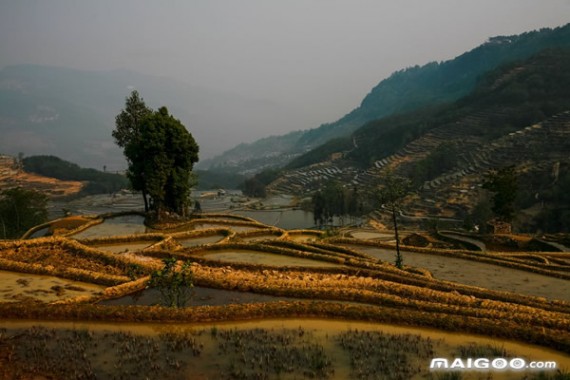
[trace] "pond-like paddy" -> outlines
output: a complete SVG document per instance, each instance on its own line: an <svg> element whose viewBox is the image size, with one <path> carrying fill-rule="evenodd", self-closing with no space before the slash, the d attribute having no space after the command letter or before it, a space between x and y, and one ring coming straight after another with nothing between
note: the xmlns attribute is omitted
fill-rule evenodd
<svg viewBox="0 0 570 380"><path fill-rule="evenodd" d="M34 301L50 302L85 295L93 295L104 290L104 287L96 285L69 280L51 276L29 274L4 271L0 271L0 302L11 302Z"/></svg>
<svg viewBox="0 0 570 380"><path fill-rule="evenodd" d="M463 334L453 334L436 330L357 322L302 319L278 320L194 325L182 324L105 324L72 322L66 323L4 321L1 325L6 329L0 332L0 345L3 339L9 339L13 343L6 346L12 359L8 368L24 371L35 367L41 374L64 378L79 374L81 378L135 378L144 376L165 379L212 379L245 378L295 379L309 378L332 379L384 378L391 379L450 379L443 373L430 373L429 366L432 358L464 358L474 356L492 359L499 357L512 358L519 357L527 361L554 361L560 369L570 368L570 356L540 347L508 341ZM478 372L463 372L461 379L534 379L537 374L510 371Z"/></svg>
<svg viewBox="0 0 570 380"><path fill-rule="evenodd" d="M354 231L356 232L351 232L352 237L357 239L364 240L369 240L374 239L378 240L387 241L394 240L394 234L369 231Z"/></svg>
<svg viewBox="0 0 570 380"><path fill-rule="evenodd" d="M242 236L240 236L240 240L252 242L257 241L274 240L279 238L280 236L281 235L267 234L262 234L262 235Z"/></svg>
<svg viewBox="0 0 570 380"><path fill-rule="evenodd" d="M570 281L520 270L458 258L403 251L403 257L404 265L427 268L438 279L457 282L489 289L514 292L529 295L570 301ZM352 246L350 247L369 255L385 261L393 262L395 257L395 250L359 246Z"/></svg>
<svg viewBox="0 0 570 380"><path fill-rule="evenodd" d="M327 267L338 266L339 264L316 260L290 256L253 251L241 250L227 250L222 251L212 251L214 252L204 254L203 257L214 260L225 261L239 263L245 263L262 265L283 266L294 266L317 267Z"/></svg>
<svg viewBox="0 0 570 380"><path fill-rule="evenodd" d="M151 232L144 224L144 217L137 215L129 215L127 216L123 216L105 219L103 223L93 226L72 236L75 239L80 239L112 236L141 234L147 232Z"/></svg>
<svg viewBox="0 0 570 380"><path fill-rule="evenodd" d="M295 229L306 229L315 227L314 216L313 212L296 209L285 209L283 210L237 210L232 212L234 213L243 216L249 217L259 221L265 224L288 230ZM332 222L336 225L340 225L340 222L336 219Z"/></svg>
<svg viewBox="0 0 570 380"><path fill-rule="evenodd" d="M218 235L213 235L209 236L200 237L192 238L176 238L175 241L179 244L185 247L193 247L206 244L211 244L216 243L224 239L226 236Z"/></svg>
<svg viewBox="0 0 570 380"><path fill-rule="evenodd" d="M256 230L263 227L254 225L250 226L246 225L235 225L223 223L206 223L202 224L195 224L193 228L196 230L220 228L226 228L231 230L235 232L246 232Z"/></svg>
<svg viewBox="0 0 570 380"><path fill-rule="evenodd" d="M47 236L51 233L50 232L49 227L45 227L38 230L31 234L28 238L37 238Z"/></svg>

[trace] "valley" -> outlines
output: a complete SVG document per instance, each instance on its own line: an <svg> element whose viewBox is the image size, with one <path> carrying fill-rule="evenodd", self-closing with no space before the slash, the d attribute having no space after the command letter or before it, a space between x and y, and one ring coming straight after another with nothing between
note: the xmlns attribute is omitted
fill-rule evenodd
<svg viewBox="0 0 570 380"><path fill-rule="evenodd" d="M0 379L309 379L567 379L570 373L570 29L570 24L553 29L545 28L515 36L498 36L453 59L400 69L373 87L358 106L337 121L311 129L293 130L296 118L270 102L249 100L127 71L89 72L30 65L9 66L0 71L0 179ZM241 144L214 158L212 147L243 141L246 125L287 125L291 132ZM519 364L503 371L492 368L460 371L434 368L436 358L477 359ZM175 110L149 108L134 85L135 81ZM111 132L108 126L125 88L131 90ZM181 122L177 115L198 121L197 137ZM23 145L34 155L7 156Z"/></svg>

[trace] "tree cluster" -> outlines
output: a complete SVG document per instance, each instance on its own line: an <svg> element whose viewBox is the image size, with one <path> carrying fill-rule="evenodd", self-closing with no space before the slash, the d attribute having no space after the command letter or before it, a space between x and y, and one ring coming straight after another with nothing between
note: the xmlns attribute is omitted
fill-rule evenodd
<svg viewBox="0 0 570 380"><path fill-rule="evenodd" d="M112 132L117 144L124 149L124 154L128 162L127 176L133 189L142 192L146 211L153 210L159 217L165 212L170 212L184 216L189 213L191 188L194 183L193 166L198 160L198 154L199 148L193 137L186 129L182 123L169 114L166 107L161 107L156 113L147 107L136 91L133 91L130 97L126 99L126 106L116 118L116 129Z"/></svg>
<svg viewBox="0 0 570 380"><path fill-rule="evenodd" d="M515 202L517 195L517 191L518 187L517 182L517 175L514 166L511 166L497 170L491 171L487 176L487 178L482 187L494 193L492 199L492 210L495 216L500 220L507 222L512 221L515 213Z"/></svg>
<svg viewBox="0 0 570 380"><path fill-rule="evenodd" d="M0 192L0 238L5 239L16 239L23 235L26 231L35 226L46 222L48 218L47 207L47 196L39 192L22 188L15 188L6 190Z"/></svg>
<svg viewBox="0 0 570 380"><path fill-rule="evenodd" d="M351 218L355 218L364 214L364 200L363 196L357 187L346 188L336 181L330 181L321 189L314 193L312 198L314 221L317 226L321 227L325 225L332 225L335 217L339 218L340 223L344 225L344 218L347 216Z"/></svg>
<svg viewBox="0 0 570 380"><path fill-rule="evenodd" d="M124 175L104 172L90 168L82 168L75 164L67 161L55 156L49 156L42 155L27 157L22 160L25 171L63 180L82 181L87 181L87 185L82 190L82 194L99 194L116 192L128 186L128 180Z"/></svg>
<svg viewBox="0 0 570 380"><path fill-rule="evenodd" d="M272 182L280 176L281 172L279 169L267 169L258 173L252 177L247 179L243 182L242 189L244 195L251 197L262 198L266 198L266 187Z"/></svg>

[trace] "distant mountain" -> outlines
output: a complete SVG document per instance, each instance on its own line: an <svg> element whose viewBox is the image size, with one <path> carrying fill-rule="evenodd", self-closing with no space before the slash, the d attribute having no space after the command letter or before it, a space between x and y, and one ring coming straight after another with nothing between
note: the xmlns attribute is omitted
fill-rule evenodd
<svg viewBox="0 0 570 380"><path fill-rule="evenodd" d="M485 197L481 187L489 171L513 166L519 178L517 227L528 230L568 231L570 223L570 155L570 52L570 48L546 49L524 60L508 63L480 77L471 93L452 103L412 111L369 122L354 132L349 138L330 141L304 156L309 164L286 171L269 186L269 191L305 194L320 188L330 180L366 191L375 187L390 172L412 179L416 191L407 199L405 212L412 221L421 218L454 218L460 221L472 214L474 207Z"/></svg>
<svg viewBox="0 0 570 380"><path fill-rule="evenodd" d="M259 101L189 85L168 78L149 76L125 70L105 71L85 71L63 68L32 65L18 65L2 68L0 74L0 153L16 155L20 152L30 155L53 154L85 166L101 169L105 165L108 170L118 170L127 166L120 151L113 142L111 132L114 127L114 118L123 107L125 99L135 87L149 106L156 109L164 104L189 129L200 146L200 159L213 156L235 145L236 141L251 141L260 134L268 124L276 125L281 119L283 124L295 123L294 113L266 101Z"/></svg>
<svg viewBox="0 0 570 380"><path fill-rule="evenodd" d="M250 144L243 144L207 162L208 167L233 167L244 172L258 171L269 166L280 166L292 157L297 157L288 167L300 167L320 160L323 156L309 151L333 138L346 137L367 122L389 116L430 106L452 102L471 92L478 78L483 74L503 64L526 58L546 48L570 46L570 24L552 30L547 28L514 36L500 36L491 38L484 44L452 60L439 63L435 62L398 71L375 86L358 107L336 122L324 124L317 128L283 136L277 136L269 140L260 140ZM350 141L341 143L346 146Z"/></svg>

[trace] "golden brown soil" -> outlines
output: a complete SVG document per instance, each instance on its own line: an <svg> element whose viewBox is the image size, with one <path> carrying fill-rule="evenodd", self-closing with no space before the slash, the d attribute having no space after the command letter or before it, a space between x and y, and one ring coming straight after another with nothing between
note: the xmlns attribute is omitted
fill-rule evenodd
<svg viewBox="0 0 570 380"><path fill-rule="evenodd" d="M6 189L20 187L41 191L50 197L58 197L67 196L79 193L85 184L78 181L64 181L53 178L47 177L25 172L14 167L13 158L6 156L0 156L0 189Z"/></svg>
<svg viewBox="0 0 570 380"><path fill-rule="evenodd" d="M71 267L77 269L87 270L93 272L97 272L114 275L124 275L123 271L114 266L106 265L91 258L85 258L72 253L66 249L54 244L55 245L44 245L26 249L20 248L5 248L0 250L0 258L31 264L41 263L45 267L51 266L57 268L64 268Z"/></svg>

